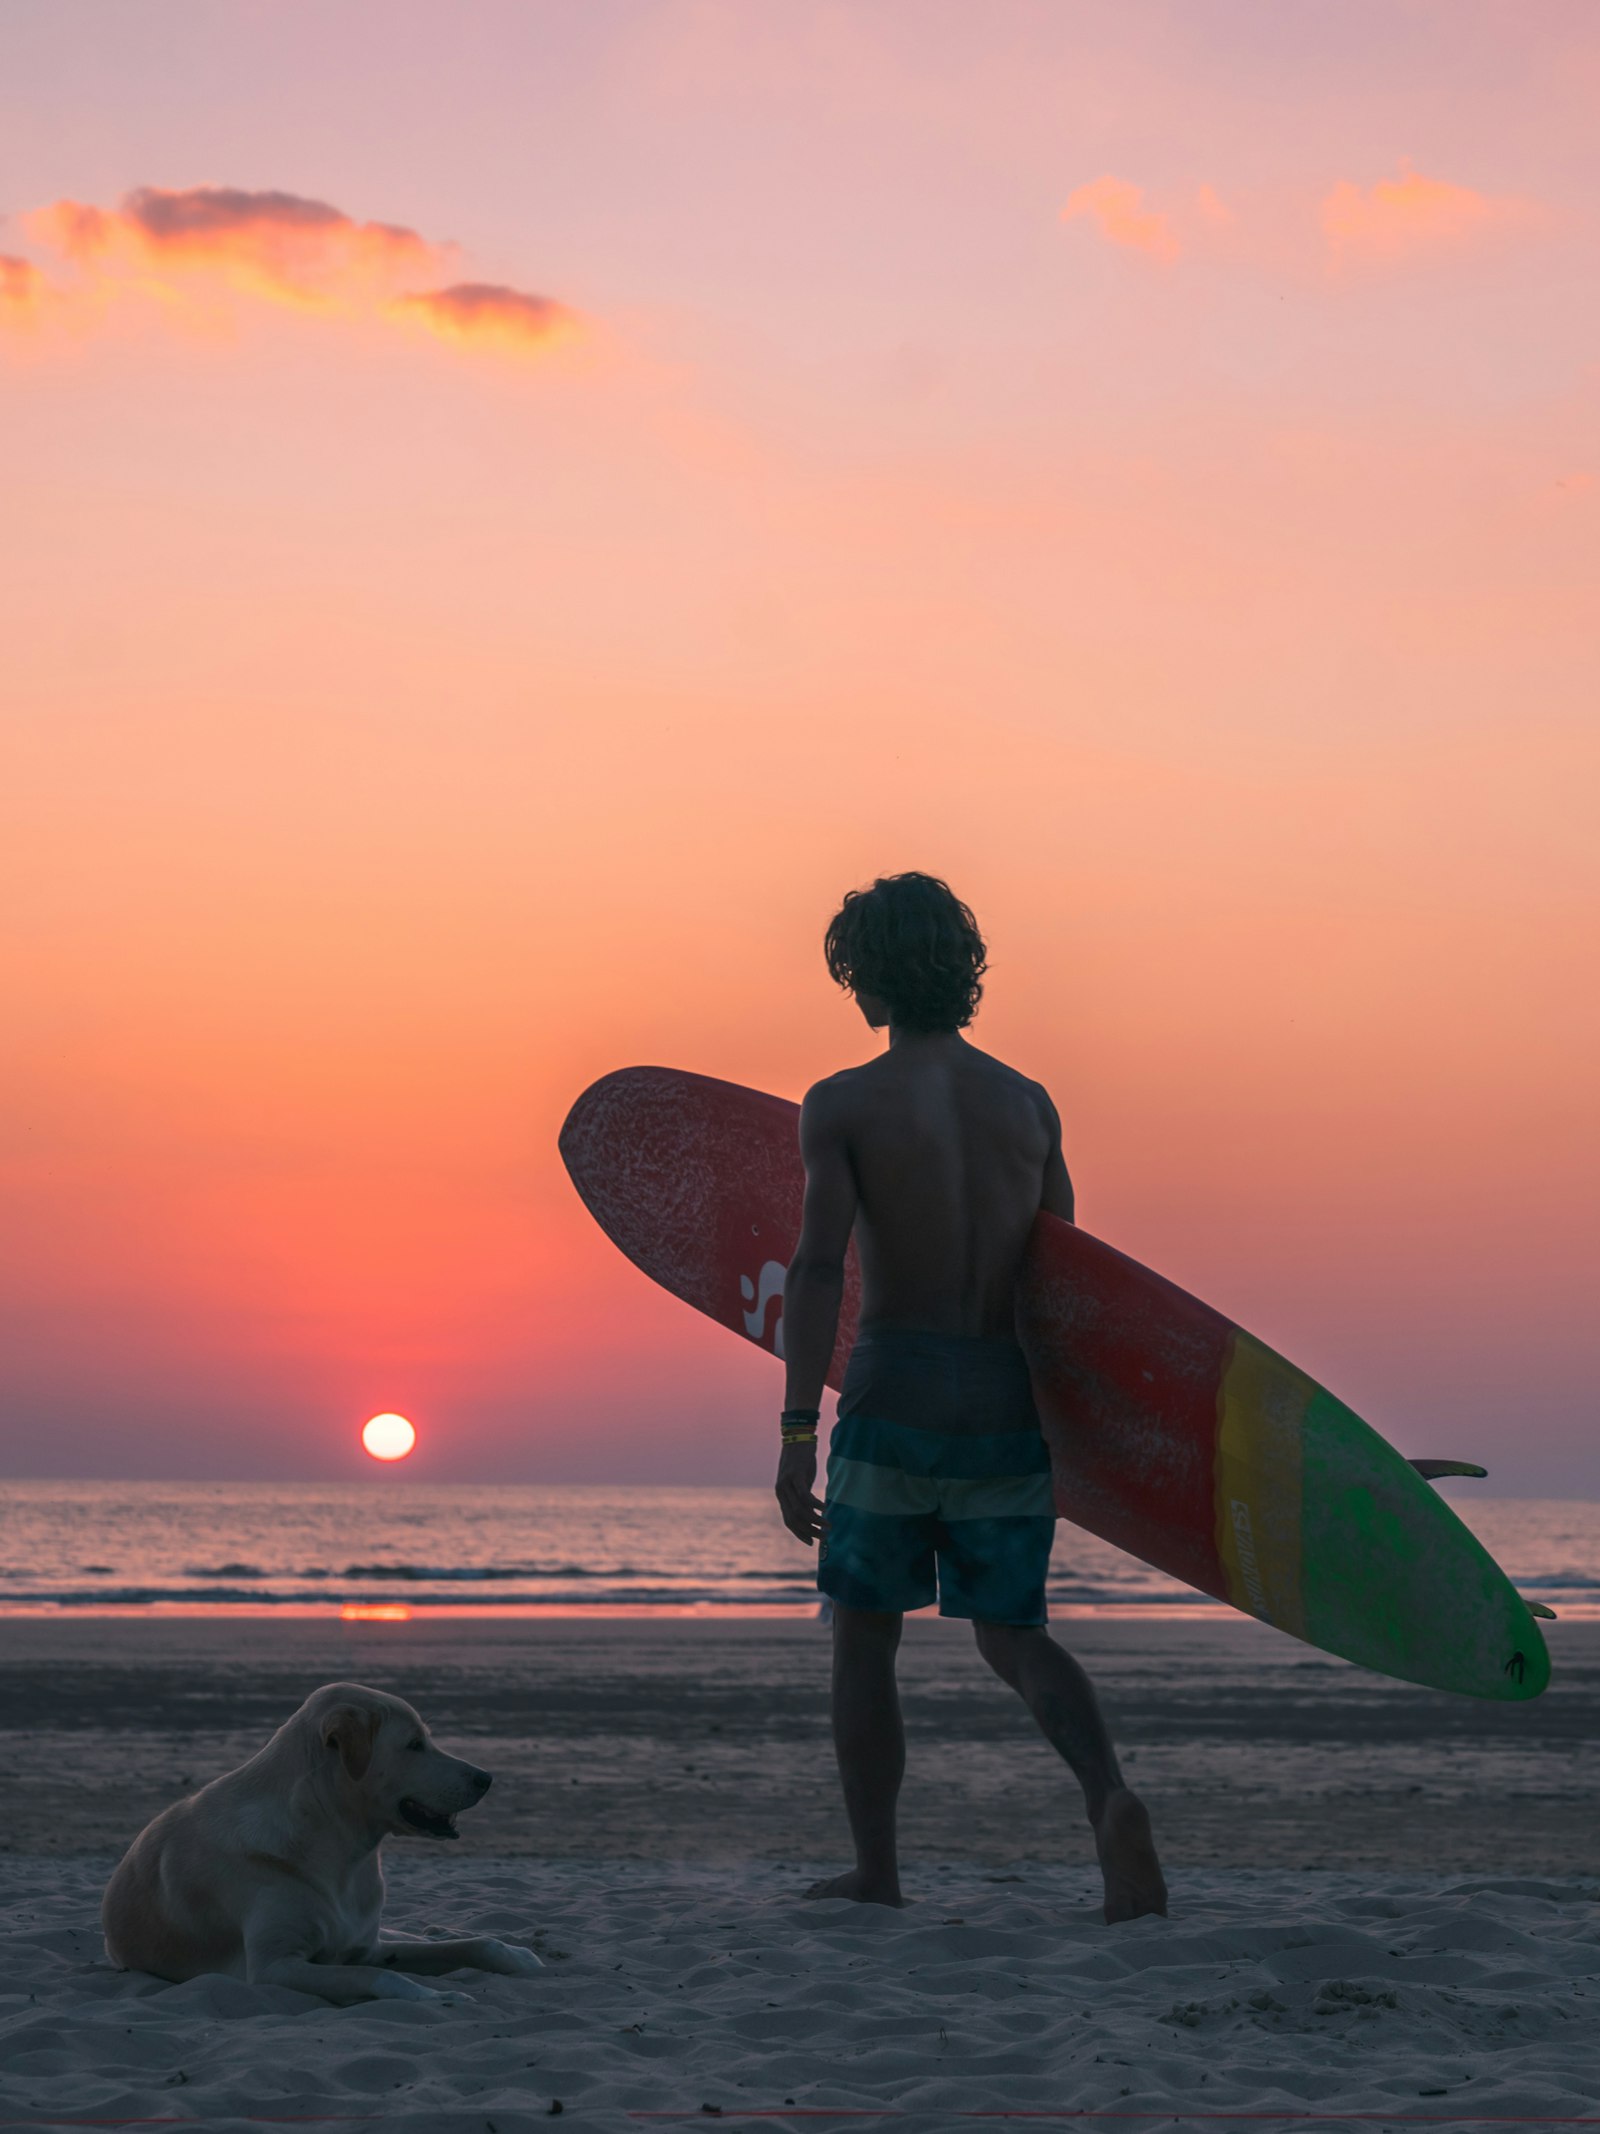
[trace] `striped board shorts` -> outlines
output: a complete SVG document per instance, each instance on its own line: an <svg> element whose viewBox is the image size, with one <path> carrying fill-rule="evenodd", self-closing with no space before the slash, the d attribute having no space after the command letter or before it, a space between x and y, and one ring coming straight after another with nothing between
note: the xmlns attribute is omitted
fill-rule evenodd
<svg viewBox="0 0 1600 2134"><path fill-rule="evenodd" d="M883 1328L860 1334L847 1364L827 1465L826 1520L818 1567L818 1588L842 1606L895 1614L938 1603L941 1615L1016 1625L1041 1625L1046 1619L1045 1582L1055 1525L1051 1469L1022 1352L1011 1336L955 1336Z"/></svg>

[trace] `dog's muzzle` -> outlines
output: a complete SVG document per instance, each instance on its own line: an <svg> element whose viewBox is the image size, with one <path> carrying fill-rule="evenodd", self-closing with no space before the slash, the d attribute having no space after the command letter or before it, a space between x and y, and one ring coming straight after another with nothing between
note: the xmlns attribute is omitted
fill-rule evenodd
<svg viewBox="0 0 1600 2134"><path fill-rule="evenodd" d="M454 1817L460 1810L437 1810L409 1795L398 1802L397 1813L409 1827L426 1836L443 1839L453 1839L459 1836ZM469 1765L466 1775L477 1797L481 1798L493 1782L490 1773Z"/></svg>
<svg viewBox="0 0 1600 2134"><path fill-rule="evenodd" d="M421 1834L432 1838L453 1839L460 1837L453 1814L434 1810L412 1797L405 1797L398 1802L398 1814L405 1823Z"/></svg>

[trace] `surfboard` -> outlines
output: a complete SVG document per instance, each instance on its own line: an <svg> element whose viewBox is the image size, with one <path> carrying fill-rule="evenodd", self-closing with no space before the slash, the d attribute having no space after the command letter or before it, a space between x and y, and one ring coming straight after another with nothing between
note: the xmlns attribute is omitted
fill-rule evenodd
<svg viewBox="0 0 1600 2134"><path fill-rule="evenodd" d="M1052 1461L1057 1514L1204 1593L1319 1649L1405 1681L1482 1698L1517 1700L1537 1696L1549 1682L1549 1655L1530 1609L1480 1542L1403 1456L1315 1380L1215 1309L1082 1229L1042 1212L1034 1226L1019 1285L1017 1323ZM799 1234L804 1185L793 1102L683 1070L637 1066L603 1076L576 1100L560 1133L560 1151L577 1191L602 1230L651 1280L737 1334L782 1357L782 1281ZM852 1245L829 1385L840 1386L859 1311L859 1271Z"/></svg>

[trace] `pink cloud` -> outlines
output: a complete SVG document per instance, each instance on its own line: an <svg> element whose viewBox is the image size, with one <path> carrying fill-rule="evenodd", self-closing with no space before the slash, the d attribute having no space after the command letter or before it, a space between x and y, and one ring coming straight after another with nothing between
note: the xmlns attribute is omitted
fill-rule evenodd
<svg viewBox="0 0 1600 2134"><path fill-rule="evenodd" d="M434 246L404 226L357 221L327 203L285 192L206 186L181 190L144 187L128 194L117 209L107 210L64 199L30 217L26 226L38 242L103 278L121 274L165 280L188 273L210 276L255 295L302 305L359 299L408 275L442 271L449 248Z"/></svg>
<svg viewBox="0 0 1600 2134"><path fill-rule="evenodd" d="M1083 217L1091 220L1105 241L1164 263L1178 257L1179 245L1169 217L1146 205L1143 189L1129 181L1107 174L1074 190L1060 213L1064 222Z"/></svg>
<svg viewBox="0 0 1600 2134"><path fill-rule="evenodd" d="M497 345L517 352L539 347L572 331L575 316L554 300L496 284L463 283L402 297L392 307L396 314L415 318L445 340Z"/></svg>
<svg viewBox="0 0 1600 2134"><path fill-rule="evenodd" d="M30 321L37 313L44 299L47 285L36 267L27 259L13 255L0 254L0 317L14 323Z"/></svg>
<svg viewBox="0 0 1600 2134"><path fill-rule="evenodd" d="M1235 219L1233 211L1210 184L1201 184L1196 193L1194 203L1196 211L1202 220L1216 227L1231 225Z"/></svg>
<svg viewBox="0 0 1600 2134"><path fill-rule="evenodd" d="M1422 174L1403 161L1397 177L1378 180L1365 190L1346 179L1335 185L1322 202L1321 226L1336 261L1356 257L1393 260L1428 251L1458 248L1527 223L1535 213L1531 202L1511 197L1497 197Z"/></svg>
<svg viewBox="0 0 1600 2134"><path fill-rule="evenodd" d="M30 238L78 270L75 286L62 299L92 319L110 298L137 294L180 305L211 288L333 316L393 323L411 317L455 342L496 342L525 354L577 329L577 315L548 297L496 284L461 282L425 286L455 266L457 247L431 241L405 225L355 219L328 203L284 191L202 186L184 189L138 188L111 209L63 199L24 219ZM47 286L31 262L17 258L0 271L0 317L32 313Z"/></svg>

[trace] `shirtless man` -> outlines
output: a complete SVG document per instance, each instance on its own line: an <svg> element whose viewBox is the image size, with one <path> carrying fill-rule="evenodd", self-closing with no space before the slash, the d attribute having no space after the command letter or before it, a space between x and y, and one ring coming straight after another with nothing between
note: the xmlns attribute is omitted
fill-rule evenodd
<svg viewBox="0 0 1600 2134"><path fill-rule="evenodd" d="M904 1612L938 1601L941 1614L972 1620L979 1653L1021 1698L1081 1784L1104 1878L1107 1923L1166 1910L1166 1891L1144 1806L1125 1785L1088 1676L1045 1632L1045 1577L1055 1527L1050 1466L1014 1325L1014 1290L1029 1233L1040 1207L1071 1221L1075 1210L1056 1111L1045 1090L966 1041L987 960L974 917L941 880L907 872L848 896L826 933L827 966L875 1030L889 1028L885 1054L819 1082L805 1097L799 1125L806 1180L802 1233L785 1281L783 1330L788 1382L776 1495L787 1528L808 1546L820 1539L818 1586L833 1601L833 1732L857 1864L807 1893L900 1906L895 1820L905 1749L894 1666ZM862 1270L861 1315L829 1448L826 1505L815 1497L817 1412L836 1337L846 1251L854 1231Z"/></svg>

